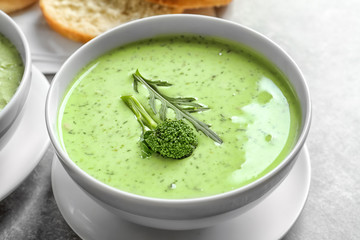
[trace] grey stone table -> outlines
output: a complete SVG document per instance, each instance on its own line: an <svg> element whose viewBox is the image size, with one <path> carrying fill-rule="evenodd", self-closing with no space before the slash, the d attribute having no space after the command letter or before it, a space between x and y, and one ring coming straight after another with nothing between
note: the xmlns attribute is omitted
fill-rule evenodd
<svg viewBox="0 0 360 240"><path fill-rule="evenodd" d="M337 0L234 0L230 6L219 10L220 17L235 21L259 31L281 45L293 58L302 70L306 78L311 92L313 107L313 118L311 130L307 141L312 167L312 179L308 200L300 217L284 238L285 240L312 239L360 239L360 126L360 93L360 1L356 0L341 1ZM50 148L34 171L13 193L0 203L0 239L79 239L68 226L59 212L52 193L50 178L50 172L52 149Z"/></svg>

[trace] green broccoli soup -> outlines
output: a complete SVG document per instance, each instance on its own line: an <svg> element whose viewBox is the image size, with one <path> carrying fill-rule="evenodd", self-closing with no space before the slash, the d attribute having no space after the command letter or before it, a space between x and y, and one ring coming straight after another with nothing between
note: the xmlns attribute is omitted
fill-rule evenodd
<svg viewBox="0 0 360 240"><path fill-rule="evenodd" d="M4 36L0 33L0 112L10 100L16 91L18 87L22 77L24 69L23 63L20 55L14 45Z"/></svg>
<svg viewBox="0 0 360 240"><path fill-rule="evenodd" d="M58 119L59 138L63 147L74 162L91 176L109 185L124 191L140 195L158 198L177 199L202 197L230 191L250 183L274 169L287 155L297 141L301 123L301 111L298 99L286 77L273 65L256 53L238 44L222 39L191 35L158 36L119 47L91 61L76 76L65 95L60 107ZM174 125L183 132L181 137L167 126L157 129L162 140L157 139L155 133L148 134L152 127L165 123ZM172 141L172 145L159 144L164 139Z"/></svg>

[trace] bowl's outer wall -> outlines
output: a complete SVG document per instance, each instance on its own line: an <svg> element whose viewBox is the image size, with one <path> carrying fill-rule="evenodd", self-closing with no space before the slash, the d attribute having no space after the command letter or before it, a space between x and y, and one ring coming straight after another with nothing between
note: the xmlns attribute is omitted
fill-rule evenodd
<svg viewBox="0 0 360 240"><path fill-rule="evenodd" d="M150 217L147 210L148 206L143 206L139 209L134 209L130 212L109 205L104 201L94 197L85 190L85 193L103 207L109 211L118 215L123 218L138 224L156 228L171 230L186 230L210 227L222 221L236 217L246 212L264 200L286 177L296 161L291 161L286 167L281 170L281 173L276 175L276 179L258 188L254 188L253 192L250 192L248 197L244 194L240 197L233 199L223 201L222 208L219 208L219 214L215 214L209 210L207 214L200 215L200 211L197 216L190 216L187 211L188 206L179 209L175 206L165 207L158 210L163 214L155 217ZM206 207L213 208L214 204L213 202L208 202ZM168 213L176 212L177 216L176 219ZM229 211L227 204L232 204L233 210ZM141 214L136 214L137 211ZM182 215L178 213L185 213ZM125 206L128 203L124 203Z"/></svg>
<svg viewBox="0 0 360 240"><path fill-rule="evenodd" d="M290 170L305 140L310 123L310 98L306 84L300 71L290 57L275 44L257 33L249 29L234 23L219 19L200 16L170 15L139 20L123 25L104 34L87 43L68 59L54 78L49 92L46 109L46 118L49 132L52 142L63 165L72 178L91 195L112 208L135 215L135 219L129 219L136 222L136 214L150 219L179 220L199 219L221 214L241 208L264 195L271 190L283 180ZM70 82L79 71L87 62L116 47L133 41L158 35L175 33L191 33L221 37L240 42L256 50L278 66L289 78L299 96L303 114L303 124L299 141L290 155L273 171L261 179L243 188L227 193L200 199L184 200L165 200L142 197L116 190L95 180L78 168L68 157L66 153L62 150L57 137L56 129L58 108ZM139 217L138 222L146 225Z"/></svg>
<svg viewBox="0 0 360 240"><path fill-rule="evenodd" d="M31 59L29 46L26 39L24 35L20 29L12 19L6 14L0 10L0 33L9 39L14 45L17 49L21 56L24 66L24 73L21 81L19 86L17 90L10 101L0 112L0 140L4 136L6 132L10 127L17 117L22 109L30 89L31 77Z"/></svg>

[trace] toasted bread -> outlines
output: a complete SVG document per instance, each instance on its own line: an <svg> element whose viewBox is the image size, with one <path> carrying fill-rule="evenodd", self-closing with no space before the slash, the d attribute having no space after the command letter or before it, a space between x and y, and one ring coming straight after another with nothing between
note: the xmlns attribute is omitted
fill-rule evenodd
<svg viewBox="0 0 360 240"><path fill-rule="evenodd" d="M49 26L62 35L70 39L81 42L86 42L100 34L122 23L149 16L174 13L181 13L184 9L164 6L142 0L79 0L75 1L69 0L40 0L40 8Z"/></svg>
<svg viewBox="0 0 360 240"><path fill-rule="evenodd" d="M166 6L171 7L187 9L203 8L223 6L228 4L233 0L146 0L146 1Z"/></svg>
<svg viewBox="0 0 360 240"><path fill-rule="evenodd" d="M28 7L38 1L36 0L0 0L0 10L4 11L6 13L12 13L23 9L27 7Z"/></svg>

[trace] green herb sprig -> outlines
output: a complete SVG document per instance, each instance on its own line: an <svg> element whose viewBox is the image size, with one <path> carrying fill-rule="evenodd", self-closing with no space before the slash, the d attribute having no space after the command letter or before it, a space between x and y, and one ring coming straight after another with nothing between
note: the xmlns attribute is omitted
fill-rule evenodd
<svg viewBox="0 0 360 240"><path fill-rule="evenodd" d="M159 115L161 120L166 120L167 109L170 108L175 112L177 119L185 118L194 126L196 130L203 132L204 134L212 139L219 144L223 143L222 139L214 132L210 129L208 124L202 122L193 117L190 113L199 112L204 111L209 109L209 108L198 103L195 103L196 99L191 97L176 97L178 98L169 97L159 91L158 87L170 86L173 85L165 81L153 81L145 78L140 74L139 70L135 70L137 71L133 74L134 82L133 86L135 91L138 92L138 84L139 82L145 86L148 89L150 97L149 98L149 103L151 108L155 115L158 113L155 104L155 100L157 99L161 102L161 106L159 111Z"/></svg>

